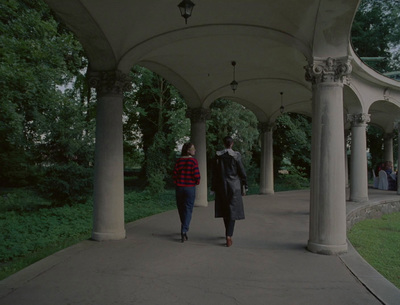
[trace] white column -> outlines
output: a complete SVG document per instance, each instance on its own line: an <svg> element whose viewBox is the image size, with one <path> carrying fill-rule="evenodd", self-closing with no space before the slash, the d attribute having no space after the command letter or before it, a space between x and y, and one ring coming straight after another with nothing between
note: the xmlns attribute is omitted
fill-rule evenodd
<svg viewBox="0 0 400 305"><path fill-rule="evenodd" d="M187 110L187 117L189 117L191 121L191 141L195 146L196 150L196 154L195 156L198 162L201 178L201 182L196 188L196 193L195 206L204 207L208 207L207 192L207 166L206 143L206 120L210 118L210 112L208 109L200 108L193 108Z"/></svg>
<svg viewBox="0 0 400 305"><path fill-rule="evenodd" d="M345 174L343 118L343 76L351 72L351 66L348 58L338 59L326 58L328 59L314 59L313 63L306 67L306 79L312 82L313 86L312 145L311 191L310 202L310 227L308 249L312 252L323 254L335 254L347 252L346 231L346 209L345 186Z"/></svg>
<svg viewBox="0 0 400 305"><path fill-rule="evenodd" d="M398 164L397 165L397 170L400 171L400 144L398 145L397 160ZM398 134L398 143L400 143L400 122L396 122L398 123L395 123L395 129L397 130ZM400 174L398 174L397 181L397 194L400 195L400 177L399 179Z"/></svg>
<svg viewBox="0 0 400 305"><path fill-rule="evenodd" d="M260 124L261 134L261 153L260 176L260 188L259 190L260 194L274 194L274 186L273 163L273 124L263 123Z"/></svg>
<svg viewBox="0 0 400 305"><path fill-rule="evenodd" d="M123 165L123 142L122 119L123 90L130 84L126 76L118 71L112 71L110 72L104 72L92 73L90 81L90 84L97 89L96 139L95 150L94 200L94 210L92 239L99 241L110 240L116 240L125 238L126 234L124 222L124 188Z"/></svg>
<svg viewBox="0 0 400 305"><path fill-rule="evenodd" d="M367 149L366 140L366 128L367 124L370 120L370 115L365 113L361 113L359 114L349 114L347 118L351 123L352 126L351 131L352 135L351 148L351 160L350 183L350 200L357 202L368 201L368 171L366 149Z"/></svg>
<svg viewBox="0 0 400 305"><path fill-rule="evenodd" d="M346 129L344 132L345 136L345 142L344 140L345 149L344 154L345 152L345 185L347 189L349 186L349 177L348 164L347 147L347 141L350 134L350 130Z"/></svg>
<svg viewBox="0 0 400 305"><path fill-rule="evenodd" d="M391 161L393 164L393 140L394 134L392 133L385 133L384 136L384 161Z"/></svg>

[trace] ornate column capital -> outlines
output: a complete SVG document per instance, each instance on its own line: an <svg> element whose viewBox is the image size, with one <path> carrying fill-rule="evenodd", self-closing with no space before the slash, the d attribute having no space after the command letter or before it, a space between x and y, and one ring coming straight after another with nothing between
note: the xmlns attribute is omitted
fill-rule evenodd
<svg viewBox="0 0 400 305"><path fill-rule="evenodd" d="M326 58L315 58L314 62L304 67L306 71L305 77L307 81L314 83L312 84L320 83L335 82L339 82L343 83L343 78L351 73L352 69L351 62L352 58L350 57L337 58L335 59L330 57Z"/></svg>
<svg viewBox="0 0 400 305"><path fill-rule="evenodd" d="M385 133L383 136L384 140L390 140L394 138L395 137L395 133Z"/></svg>
<svg viewBox="0 0 400 305"><path fill-rule="evenodd" d="M276 126L275 123L264 122L260 122L258 125L259 128L262 133L266 132L270 132L274 130Z"/></svg>
<svg viewBox="0 0 400 305"><path fill-rule="evenodd" d="M364 126L371 121L370 120L371 115L366 113L359 113L357 114L348 114L347 117L347 121L350 122L352 127L357 127Z"/></svg>
<svg viewBox="0 0 400 305"><path fill-rule="evenodd" d="M122 94L126 91L131 90L131 81L127 75L118 70L111 71L98 71L89 73L89 86L95 88L98 94L104 94L109 93Z"/></svg>
<svg viewBox="0 0 400 305"><path fill-rule="evenodd" d="M204 122L209 119L211 118L211 111L208 109L203 108L199 107L200 108L188 108L186 112L186 117L191 119L193 123L194 122Z"/></svg>

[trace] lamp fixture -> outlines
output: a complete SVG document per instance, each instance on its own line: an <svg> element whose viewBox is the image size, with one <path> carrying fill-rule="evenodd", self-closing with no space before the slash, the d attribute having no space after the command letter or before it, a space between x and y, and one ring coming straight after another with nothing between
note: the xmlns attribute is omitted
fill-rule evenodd
<svg viewBox="0 0 400 305"><path fill-rule="evenodd" d="M235 93L236 90L238 86L238 82L235 79L235 69L236 63L237 62L233 61L231 63L233 67L233 80L230 84L231 87L234 93Z"/></svg>
<svg viewBox="0 0 400 305"><path fill-rule="evenodd" d="M283 114L284 113L283 98L283 92L280 92L281 98L281 102L280 113Z"/></svg>
<svg viewBox="0 0 400 305"><path fill-rule="evenodd" d="M195 5L192 1L188 0L182 0L178 5L180 12L182 17L185 18L185 24L187 24L187 20L192 14L193 9Z"/></svg>

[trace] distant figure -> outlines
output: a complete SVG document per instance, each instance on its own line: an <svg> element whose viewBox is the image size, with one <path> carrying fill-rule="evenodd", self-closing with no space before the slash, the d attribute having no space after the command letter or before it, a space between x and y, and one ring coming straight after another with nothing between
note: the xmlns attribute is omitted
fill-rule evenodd
<svg viewBox="0 0 400 305"><path fill-rule="evenodd" d="M393 163L391 161L387 161L384 163L384 167L383 169L389 176L392 173L393 169Z"/></svg>
<svg viewBox="0 0 400 305"><path fill-rule="evenodd" d="M176 162L173 174L173 179L176 186L176 199L178 211L181 223L181 242L187 241L188 239L187 233L189 230L195 198L195 186L200 183L200 174L197 160L193 157L195 154L195 146L191 143L185 143L182 148L181 157Z"/></svg>
<svg viewBox="0 0 400 305"><path fill-rule="evenodd" d="M377 164L375 172L376 177L377 176L379 176L379 172L380 170L384 170L385 168L385 162L380 162L382 163Z"/></svg>
<svg viewBox="0 0 400 305"><path fill-rule="evenodd" d="M388 184L388 190L396 191L397 189L397 175L393 174L393 163L390 161L386 161L385 164L384 170L387 174Z"/></svg>
<svg viewBox="0 0 400 305"><path fill-rule="evenodd" d="M232 239L235 223L236 220L245 219L242 195L246 194L243 190L247 190L247 183L245 170L241 160L241 156L240 153L232 150L233 140L229 135L223 139L225 149L216 153L215 161L213 170L212 185L211 190L215 192L215 217L217 218L222 217L224 221L226 241L226 246L229 247L232 245Z"/></svg>

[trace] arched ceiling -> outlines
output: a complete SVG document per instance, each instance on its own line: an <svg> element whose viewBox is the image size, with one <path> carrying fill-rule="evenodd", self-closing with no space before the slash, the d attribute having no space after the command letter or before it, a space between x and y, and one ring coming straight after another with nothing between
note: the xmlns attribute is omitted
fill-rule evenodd
<svg viewBox="0 0 400 305"><path fill-rule="evenodd" d="M285 110L311 115L311 84L305 80L304 66L311 62L313 58L339 57L348 55L351 24L360 0L288 0L284 1L262 0L192 0L196 4L187 25L176 7L180 0L71 0L65 1L45 0L61 20L75 33L87 52L90 62L90 68L95 71L105 71L117 69L127 73L133 65L140 64L163 76L179 89L190 107L207 107L216 99L222 97L234 99L254 111L260 121L273 121L278 114L281 103L280 92L284 92L283 99ZM236 62L236 81L240 84L234 93L229 85L233 78L232 60Z"/></svg>
<svg viewBox="0 0 400 305"><path fill-rule="evenodd" d="M400 108L393 103L386 101L382 100L380 101L376 101L370 108L369 112L371 115L371 123L379 126L387 133L391 133L395 129L394 122L398 121L400 117Z"/></svg>

